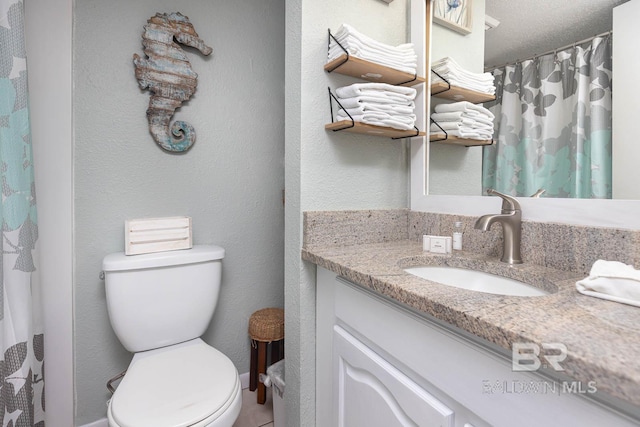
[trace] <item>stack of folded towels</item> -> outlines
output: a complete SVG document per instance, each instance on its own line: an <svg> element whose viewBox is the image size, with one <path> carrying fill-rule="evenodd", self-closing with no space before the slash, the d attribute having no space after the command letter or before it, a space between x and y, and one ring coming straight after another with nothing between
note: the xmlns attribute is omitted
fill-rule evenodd
<svg viewBox="0 0 640 427"><path fill-rule="evenodd" d="M640 307L640 271L629 265L615 261L597 260L593 265L588 277L576 282L576 287L579 292L586 295Z"/></svg>
<svg viewBox="0 0 640 427"><path fill-rule="evenodd" d="M481 106L464 101L446 104L440 104L435 107L435 112L430 116L437 124L432 123L429 130L433 133L441 133L444 129L448 135L461 138L481 140L489 140L493 138L494 126L493 122L494 116L489 110Z"/></svg>
<svg viewBox="0 0 640 427"><path fill-rule="evenodd" d="M432 63L432 69L454 86L479 92L494 95L496 90L494 83L494 78L491 73L475 73L464 69L451 58L446 57ZM437 75L433 75L432 83L443 82Z"/></svg>
<svg viewBox="0 0 640 427"><path fill-rule="evenodd" d="M358 83L336 89L336 97L343 108L339 109L336 115L338 121L354 119L353 121L404 130L414 129L416 118L414 100L416 96L416 90L408 87L395 86L384 83Z"/></svg>
<svg viewBox="0 0 640 427"><path fill-rule="evenodd" d="M350 55L401 71L412 74L416 74L417 62L417 57L412 43L395 46L386 45L360 33L352 27L343 23L334 35L335 39L341 44L339 45L332 39L330 45L328 56L328 63L345 53L343 48L347 50Z"/></svg>

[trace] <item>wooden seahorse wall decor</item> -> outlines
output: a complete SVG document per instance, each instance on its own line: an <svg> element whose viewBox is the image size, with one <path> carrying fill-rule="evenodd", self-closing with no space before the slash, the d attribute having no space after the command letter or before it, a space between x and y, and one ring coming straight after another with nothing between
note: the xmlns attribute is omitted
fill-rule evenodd
<svg viewBox="0 0 640 427"><path fill-rule="evenodd" d="M147 21L142 35L145 58L133 54L135 75L141 88L152 92L147 113L150 133L158 144L165 150L171 152L183 152L189 149L195 141L196 135L193 126L183 121L176 121L170 126L171 120L176 109L194 94L197 84L197 74L193 71L184 51L178 43L196 48L204 55L211 55L212 49L201 40L187 17L179 13L158 13Z"/></svg>

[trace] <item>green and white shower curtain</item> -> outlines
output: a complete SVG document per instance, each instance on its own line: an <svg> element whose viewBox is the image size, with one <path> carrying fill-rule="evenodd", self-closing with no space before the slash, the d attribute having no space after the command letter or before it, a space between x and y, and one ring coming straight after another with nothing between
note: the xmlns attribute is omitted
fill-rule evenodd
<svg viewBox="0 0 640 427"><path fill-rule="evenodd" d="M494 145L485 147L483 157L483 190L490 188L515 196L530 196L541 188L546 189L544 197L581 198L611 198L611 136L612 124L611 97L612 85L611 36L595 38L588 43L494 70L497 100L484 105L496 115Z"/></svg>
<svg viewBox="0 0 640 427"><path fill-rule="evenodd" d="M0 0L0 172L2 188L0 213L1 228L0 297L0 344L2 355L0 362L0 420L2 426L19 427L44 427L44 338L39 296L39 285L34 258L37 235L37 223L33 165L28 103L26 58L24 36L24 9L22 0Z"/></svg>

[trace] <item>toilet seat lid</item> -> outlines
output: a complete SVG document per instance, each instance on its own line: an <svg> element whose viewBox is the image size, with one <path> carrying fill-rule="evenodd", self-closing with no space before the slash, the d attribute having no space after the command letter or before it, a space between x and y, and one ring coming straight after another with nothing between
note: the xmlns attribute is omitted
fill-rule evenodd
<svg viewBox="0 0 640 427"><path fill-rule="evenodd" d="M240 385L237 371L230 359L217 350L198 339L184 344L148 352L136 354L124 377L111 400L111 412L116 422L123 427L165 426L184 427L193 425L219 411L223 413L232 401Z"/></svg>

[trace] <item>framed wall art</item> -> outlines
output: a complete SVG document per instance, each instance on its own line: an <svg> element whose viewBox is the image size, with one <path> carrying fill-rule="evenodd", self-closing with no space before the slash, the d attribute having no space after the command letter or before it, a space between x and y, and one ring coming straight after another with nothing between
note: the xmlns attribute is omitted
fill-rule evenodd
<svg viewBox="0 0 640 427"><path fill-rule="evenodd" d="M472 0L434 0L433 9L433 21L441 25L463 34L469 34L472 30Z"/></svg>

